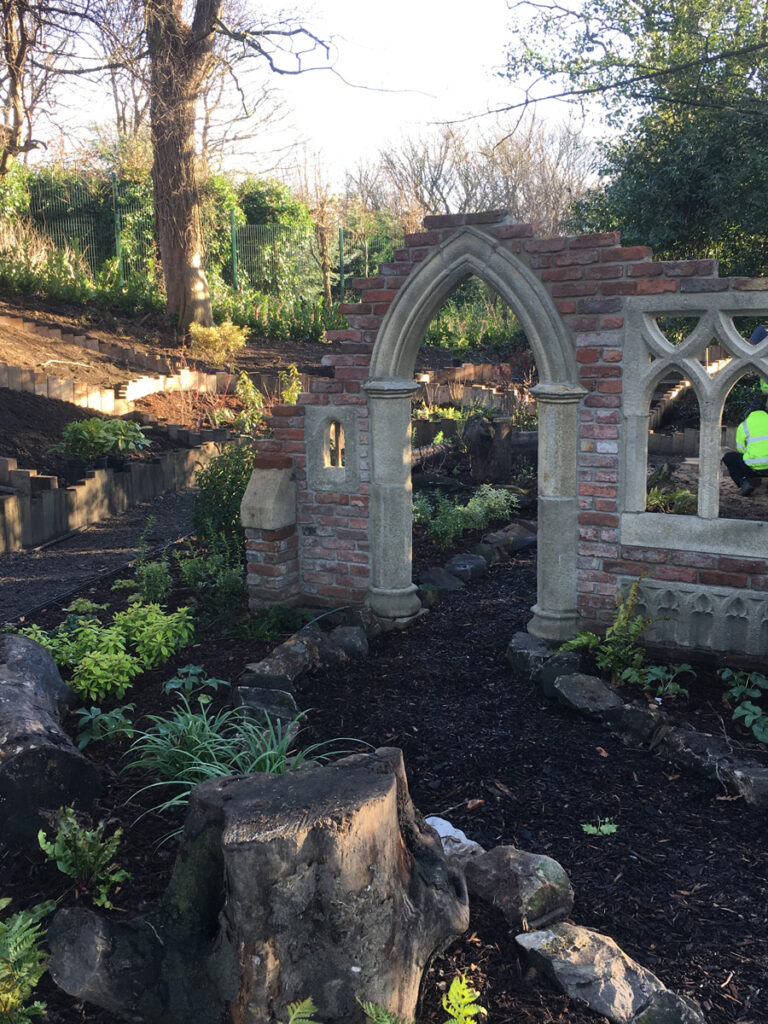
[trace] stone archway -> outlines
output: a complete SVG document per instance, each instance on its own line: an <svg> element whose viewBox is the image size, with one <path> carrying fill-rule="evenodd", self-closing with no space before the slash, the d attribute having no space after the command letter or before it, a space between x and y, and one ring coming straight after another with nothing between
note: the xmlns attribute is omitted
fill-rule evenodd
<svg viewBox="0 0 768 1024"><path fill-rule="evenodd" d="M421 607L411 577L412 496L410 478L410 405L416 356L428 325L440 306L459 284L473 275L488 283L516 313L533 351L541 382L535 388L539 418L539 552L537 598L528 630L539 637L557 640L572 636L577 627L577 515L578 403L586 392L580 384L573 342L547 289L534 272L495 237L474 226L466 226L437 247L410 273L381 322L372 354L369 379L365 383L370 415L371 506L371 607L380 617L392 620L407 619Z"/></svg>

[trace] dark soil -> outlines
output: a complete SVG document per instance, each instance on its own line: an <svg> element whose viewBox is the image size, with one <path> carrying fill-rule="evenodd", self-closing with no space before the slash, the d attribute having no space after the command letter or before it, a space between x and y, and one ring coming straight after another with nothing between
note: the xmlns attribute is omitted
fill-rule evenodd
<svg viewBox="0 0 768 1024"><path fill-rule="evenodd" d="M366 661L307 678L299 691L299 706L312 708L308 741L343 735L404 749L413 799L422 812L446 817L487 848L506 843L555 857L567 869L577 894L573 920L610 935L633 957L656 972L667 985L698 1000L711 1024L748 1024L767 1021L764 962L768 956L768 859L764 815L645 751L629 748L598 725L575 717L540 699L527 680L513 677L503 654L509 637L527 623L535 590L535 561L527 557L492 568L488 578L449 598L405 632L379 637ZM491 1021L586 1023L596 1017L557 994L518 963L513 938L489 907L474 907L469 931L431 967L423 1024L442 1022L438 996L457 971L464 971L480 990ZM142 780L113 774L118 765L114 753L95 745L89 749L113 784L99 812L125 828L120 861L134 876L116 898L121 913L135 909L161 892L172 862L173 842L156 851L155 842L175 824L151 815L135 822L142 805L122 803ZM227 638L217 626L171 664L141 679L130 696L142 714L167 710L170 701L157 691L176 665L192 661L225 678L235 678L244 664L262 657L268 647L237 633ZM23 905L66 891L66 881L37 857L0 859L5 893ZM114 1024L113 1016L59 994L47 979L42 988L53 1024ZM619 827L614 837L585 836L580 825L610 816ZM87 589L93 600L114 598L103 582ZM36 616L48 627L61 616L57 610Z"/></svg>

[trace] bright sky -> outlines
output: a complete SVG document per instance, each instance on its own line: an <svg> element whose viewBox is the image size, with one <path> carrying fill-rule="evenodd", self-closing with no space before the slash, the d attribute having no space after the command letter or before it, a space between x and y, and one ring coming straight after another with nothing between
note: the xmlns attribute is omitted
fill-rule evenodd
<svg viewBox="0 0 768 1024"><path fill-rule="evenodd" d="M382 145L423 128L431 121L444 121L479 113L511 96L509 88L494 72L502 68L511 15L504 0L379 0L316 0L312 22L319 35L336 37L338 51L337 70L347 81L367 88L350 88L329 72L315 72L280 81L298 133L306 140L308 154L320 153L326 166L341 176L345 167L353 167L360 158L373 158Z"/></svg>

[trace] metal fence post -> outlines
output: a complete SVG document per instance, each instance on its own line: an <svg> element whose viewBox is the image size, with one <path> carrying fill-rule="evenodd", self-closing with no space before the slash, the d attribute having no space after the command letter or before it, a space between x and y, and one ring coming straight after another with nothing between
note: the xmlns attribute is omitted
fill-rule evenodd
<svg viewBox="0 0 768 1024"><path fill-rule="evenodd" d="M230 220L231 234L231 247L232 269L233 287L235 291L239 290L238 279L237 241L236 236L235 211L234 206L230 210L231 216Z"/></svg>
<svg viewBox="0 0 768 1024"><path fill-rule="evenodd" d="M121 289L124 285L124 279L122 255L121 240L121 231L119 210L118 203L118 194L116 173L112 171L112 189L115 242L115 251L117 263L118 275L118 282Z"/></svg>
<svg viewBox="0 0 768 1024"><path fill-rule="evenodd" d="M339 301L343 303L345 300L345 277L344 254L344 230L341 226L339 229Z"/></svg>

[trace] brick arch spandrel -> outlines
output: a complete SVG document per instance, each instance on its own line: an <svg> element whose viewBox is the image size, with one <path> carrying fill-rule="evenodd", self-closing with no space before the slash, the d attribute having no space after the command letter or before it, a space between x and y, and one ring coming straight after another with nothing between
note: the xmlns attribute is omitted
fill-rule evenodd
<svg viewBox="0 0 768 1024"><path fill-rule="evenodd" d="M444 302L461 283L471 276L476 276L491 286L516 314L530 344L542 383L576 385L579 379L573 341L547 289L527 264L505 247L505 243L473 227L466 227L434 249L431 255L413 268L391 304L378 331L371 358L370 379L376 381L412 379L417 354L431 320Z"/></svg>

